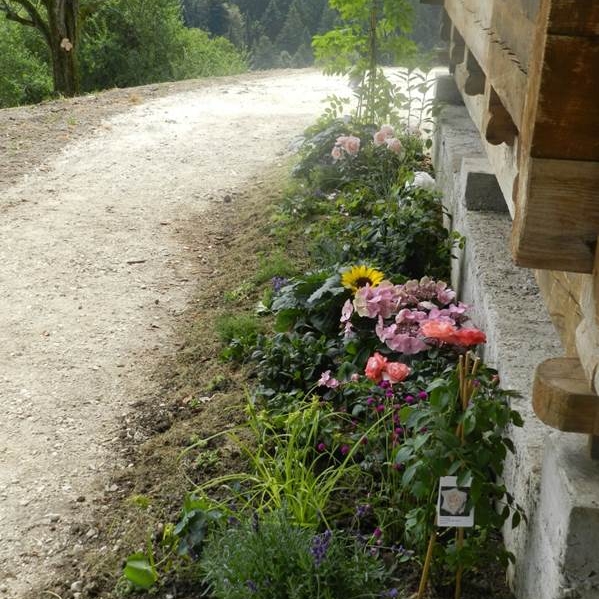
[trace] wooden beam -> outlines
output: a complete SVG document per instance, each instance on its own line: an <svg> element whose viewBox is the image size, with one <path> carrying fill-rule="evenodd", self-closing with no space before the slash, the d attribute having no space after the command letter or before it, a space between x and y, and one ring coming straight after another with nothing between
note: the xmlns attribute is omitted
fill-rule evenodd
<svg viewBox="0 0 599 599"><path fill-rule="evenodd" d="M533 157L572 160L599 161L599 37L580 37L547 35L541 77L538 93L538 108L535 120L531 125L535 128L532 136L530 152Z"/></svg>
<svg viewBox="0 0 599 599"><path fill-rule="evenodd" d="M598 199L599 163L564 160L551 160L531 158L527 162L526 169L519 168L517 197L515 202L517 209L512 232L512 248L515 261L518 265L533 268L588 273L593 271L594 257L599 224L599 203Z"/></svg>
<svg viewBox="0 0 599 599"><path fill-rule="evenodd" d="M557 35L594 36L599 36L599 3L588 0L553 0L549 17L549 22L548 29L550 34Z"/></svg>
<svg viewBox="0 0 599 599"><path fill-rule="evenodd" d="M562 431L599 435L599 397L590 390L580 362L577 358L555 358L544 361L537 367L533 387L533 406L535 413L545 424Z"/></svg>

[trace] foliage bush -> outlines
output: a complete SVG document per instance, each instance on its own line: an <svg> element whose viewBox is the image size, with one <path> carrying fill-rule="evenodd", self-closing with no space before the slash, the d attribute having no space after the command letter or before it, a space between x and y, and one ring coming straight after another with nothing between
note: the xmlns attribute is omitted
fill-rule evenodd
<svg viewBox="0 0 599 599"><path fill-rule="evenodd" d="M187 29L183 26L180 3L176 0L108 0L87 19L80 50L80 59L83 89L90 90L132 86L177 79L238 73L247 70L246 58L229 41L221 38L211 39L207 33L196 29Z"/></svg>
<svg viewBox="0 0 599 599"><path fill-rule="evenodd" d="M19 25L10 22L0 16L0 108L39 102L52 94L52 79L44 55L38 52L33 33Z"/></svg>

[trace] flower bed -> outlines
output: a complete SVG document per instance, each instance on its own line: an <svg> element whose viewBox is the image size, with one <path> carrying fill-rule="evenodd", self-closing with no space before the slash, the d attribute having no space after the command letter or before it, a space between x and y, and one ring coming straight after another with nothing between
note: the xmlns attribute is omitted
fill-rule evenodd
<svg viewBox="0 0 599 599"><path fill-rule="evenodd" d="M224 357L251 365L255 379L246 408L247 424L225 433L246 458L239 471L219 475L195 488L186 499L181 518L163 539L161 551L196 564L198 584L211 597L311 598L408 597L418 589L404 572L424 569L420 592L423 597L428 567L438 588L492 560L506 564L510 557L496 540L496 532L509 517L516 526L522 514L501 483L502 461L512 444L504 435L505 427L522 423L509 404L509 393L499 387L496 373L483 365L474 353L486 336L468 321L468 309L442 279L448 277L452 247L464 240L450 236L443 227L441 202L431 187L431 171L421 138L386 125L377 127L348 120L332 120L311 131L296 171L297 184L281 204L276 226L281 238L302 229L309 242L312 270L290 279L277 272L260 305L260 314L273 316L273 332L244 322L229 335ZM124 574L133 586L149 589L160 577L152 552L131 555Z"/></svg>

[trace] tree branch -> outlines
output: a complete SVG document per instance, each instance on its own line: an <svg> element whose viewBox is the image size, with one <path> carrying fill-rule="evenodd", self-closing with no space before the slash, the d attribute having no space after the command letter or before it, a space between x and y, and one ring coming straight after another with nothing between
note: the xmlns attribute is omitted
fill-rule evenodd
<svg viewBox="0 0 599 599"><path fill-rule="evenodd" d="M44 36L48 44L51 45L51 36L48 26L41 16L36 7L28 0L14 0L14 2L23 8L27 12L29 19L19 15L13 4L9 4L6 0L2 0L0 7L0 11L5 12L6 14L6 18L24 25L31 26L38 29Z"/></svg>
<svg viewBox="0 0 599 599"><path fill-rule="evenodd" d="M31 20L25 18L21 16L10 7L4 0L0 4L0 12L4 12L7 20L9 20L25 25L29 26L36 27L35 23Z"/></svg>

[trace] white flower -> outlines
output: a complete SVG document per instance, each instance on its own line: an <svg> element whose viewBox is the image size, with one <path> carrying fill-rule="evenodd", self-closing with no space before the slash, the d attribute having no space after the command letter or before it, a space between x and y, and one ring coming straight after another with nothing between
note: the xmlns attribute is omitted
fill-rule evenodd
<svg viewBox="0 0 599 599"><path fill-rule="evenodd" d="M435 189L436 183L435 179L425 172L418 171L414 173L414 179L412 183L407 186L413 188L420 188L431 191Z"/></svg>
<svg viewBox="0 0 599 599"><path fill-rule="evenodd" d="M468 498L468 494L456 488L454 488L447 491L442 491L441 494L443 499L442 508L445 511L454 516L460 514L463 510L466 504Z"/></svg>

